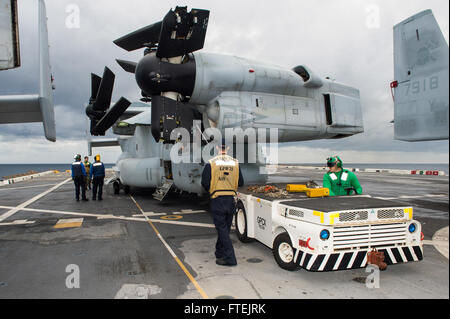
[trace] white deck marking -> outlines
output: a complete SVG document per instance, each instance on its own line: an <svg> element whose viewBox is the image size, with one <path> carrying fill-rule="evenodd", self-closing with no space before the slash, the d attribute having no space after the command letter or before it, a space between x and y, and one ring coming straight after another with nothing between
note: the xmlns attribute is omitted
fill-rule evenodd
<svg viewBox="0 0 450 319"><path fill-rule="evenodd" d="M190 222L176 221L167 220L155 219L147 219L150 221L156 223L161 223L178 225L183 226L191 226L198 227L211 228L215 228L215 225L211 224L201 223Z"/></svg>
<svg viewBox="0 0 450 319"><path fill-rule="evenodd" d="M12 209L0 216L0 222L1 222L10 217L27 206L31 204L45 196L60 187L72 179L70 178L69 178L49 189L42 193L32 198L16 207Z"/></svg>
<svg viewBox="0 0 450 319"><path fill-rule="evenodd" d="M15 220L15 221L7 223L0 223L0 226L7 226L18 225L31 224L35 223L35 221L21 220Z"/></svg>
<svg viewBox="0 0 450 319"><path fill-rule="evenodd" d="M100 219L118 219L122 220L141 221L145 222L146 220L143 218L137 218L120 216L116 216L109 214L108 215L104 214L78 213L79 212L62 211L50 210L42 209L22 208L19 210L25 211L36 212L52 214L67 215L85 217L94 217ZM0 209L11 209L15 207L4 206L0 206Z"/></svg>
<svg viewBox="0 0 450 319"><path fill-rule="evenodd" d="M136 214L132 216L135 217L142 216L142 214L146 216L156 216L171 215L169 214L176 215L194 214L199 213L205 213L208 211L202 210L182 210L179 212L175 212L159 213L149 212L145 212L141 214Z"/></svg>
<svg viewBox="0 0 450 319"><path fill-rule="evenodd" d="M0 191L4 191L13 190L21 189L34 188L48 186L53 186L57 184L52 183L54 184L46 184L30 186L19 187L9 188L1 188Z"/></svg>
<svg viewBox="0 0 450 319"><path fill-rule="evenodd" d="M108 214L100 214L84 213L65 211L61 211L41 209L26 208L22 208L19 210L26 211L44 213L62 215L67 215L85 217L93 217L99 219L112 219L133 221L146 222L148 221L144 218L119 216ZM157 223L173 224L181 226L188 226L210 228L215 228L214 224L199 223L191 222L173 221L167 220L151 219L150 221ZM0 206L0 209L13 209L16 207L6 206Z"/></svg>
<svg viewBox="0 0 450 319"><path fill-rule="evenodd" d="M433 235L432 240L424 240L423 243L425 245L432 245L444 256L448 259L449 259L449 226L448 226L439 230Z"/></svg>

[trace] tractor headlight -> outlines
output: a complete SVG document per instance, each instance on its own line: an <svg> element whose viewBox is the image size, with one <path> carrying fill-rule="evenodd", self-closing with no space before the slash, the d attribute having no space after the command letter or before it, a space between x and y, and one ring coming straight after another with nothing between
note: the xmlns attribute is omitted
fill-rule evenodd
<svg viewBox="0 0 450 319"><path fill-rule="evenodd" d="M415 223L411 223L408 228L408 229L410 233L414 233L416 231L417 227Z"/></svg>
<svg viewBox="0 0 450 319"><path fill-rule="evenodd" d="M323 240L328 240L330 236L330 232L327 230L325 229L321 231L320 234L320 238Z"/></svg>

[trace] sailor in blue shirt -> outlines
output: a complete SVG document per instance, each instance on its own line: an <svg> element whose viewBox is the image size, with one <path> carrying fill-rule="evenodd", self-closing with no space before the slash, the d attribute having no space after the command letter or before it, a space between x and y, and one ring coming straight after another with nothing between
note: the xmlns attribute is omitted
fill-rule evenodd
<svg viewBox="0 0 450 319"><path fill-rule="evenodd" d="M75 185L76 199L78 201L80 200L79 195L80 197L80 187L81 189L81 193L83 202L84 201L88 201L88 200L85 193L86 187L85 180L87 175L83 164L81 161L81 156L82 155L78 154L74 156L74 162L73 162L71 167L72 177L73 180Z"/></svg>
<svg viewBox="0 0 450 319"><path fill-rule="evenodd" d="M92 189L93 191L93 195L92 199L94 200L99 199L97 200L102 200L102 193L105 175L105 169L104 165L100 160L100 155L96 155L95 158L95 162L91 165L90 174L91 179L93 183ZM98 191L98 198L97 196L97 189Z"/></svg>

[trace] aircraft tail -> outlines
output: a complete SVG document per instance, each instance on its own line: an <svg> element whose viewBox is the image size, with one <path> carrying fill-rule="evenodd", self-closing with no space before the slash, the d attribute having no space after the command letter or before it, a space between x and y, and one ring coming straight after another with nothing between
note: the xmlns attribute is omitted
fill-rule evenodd
<svg viewBox="0 0 450 319"><path fill-rule="evenodd" d="M394 117L395 139L406 141L420 141L449 139L449 93L448 89L449 81L449 48L431 10L426 10L415 15L394 26L394 71L395 81L390 85L395 92L394 102L395 106Z"/></svg>
<svg viewBox="0 0 450 319"><path fill-rule="evenodd" d="M43 0L39 0L38 4L39 18L39 59L40 75L39 73L40 88L39 95L20 95L0 96L0 124L39 122L43 122L44 130L46 138L51 141L56 141L56 136L54 112L52 76L50 68L49 47L48 41L47 22L45 4Z"/></svg>
<svg viewBox="0 0 450 319"><path fill-rule="evenodd" d="M39 49L40 79L40 83L39 104L42 116L42 119L46 138L51 141L56 141L55 119L54 114L53 91L53 78L51 72L48 37L47 20L45 4L43 0L39 0Z"/></svg>

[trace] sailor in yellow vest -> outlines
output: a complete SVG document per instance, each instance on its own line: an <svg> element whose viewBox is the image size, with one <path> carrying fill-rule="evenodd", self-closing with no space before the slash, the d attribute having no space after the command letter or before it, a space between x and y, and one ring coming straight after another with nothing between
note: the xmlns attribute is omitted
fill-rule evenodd
<svg viewBox="0 0 450 319"><path fill-rule="evenodd" d="M84 161L83 163L85 167L86 175L87 173L86 180L86 189L91 189L91 184L90 171L91 163L89 161L89 157L87 156L84 157Z"/></svg>
<svg viewBox="0 0 450 319"><path fill-rule="evenodd" d="M235 266L237 263L232 243L230 237L230 230L234 214L236 210L234 197L238 187L242 186L244 182L238 161L232 157L227 155L228 148L226 147L224 139L220 148L216 146L220 154L209 161L205 166L203 171L201 184L210 195L210 208L213 215L214 222L218 235L215 252L216 260L216 264L224 266Z"/></svg>

